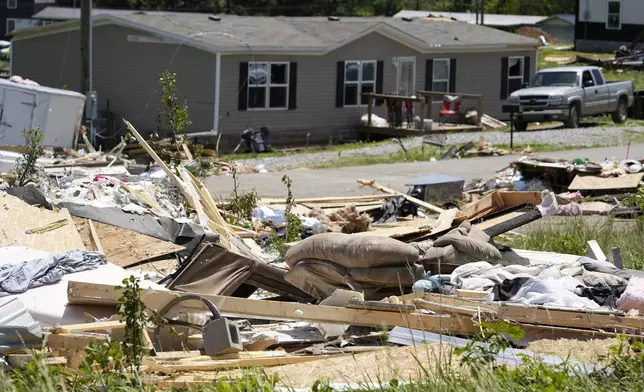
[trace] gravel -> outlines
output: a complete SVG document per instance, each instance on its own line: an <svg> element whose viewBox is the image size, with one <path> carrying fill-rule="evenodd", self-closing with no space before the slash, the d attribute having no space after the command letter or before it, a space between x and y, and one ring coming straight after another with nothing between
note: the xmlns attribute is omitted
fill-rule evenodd
<svg viewBox="0 0 644 392"><path fill-rule="evenodd" d="M637 132L644 135L644 127L594 127L592 128L564 129L556 129L518 132L514 132L514 143L519 145L542 144L557 146L582 147L591 147L625 145L631 135L627 132ZM267 170L271 171L309 167L328 163L339 160L344 157L361 156L374 156L394 153L402 151L400 146L394 142L389 143L382 143L349 150L316 152L310 153L298 153L285 156L258 158L238 160L238 162L254 167L258 165L264 165ZM495 144L510 144L510 133L501 131L488 131L477 133L454 133L447 136L446 145L461 144L471 141L475 141L482 137L488 142ZM403 139L406 148L421 146L422 137Z"/></svg>

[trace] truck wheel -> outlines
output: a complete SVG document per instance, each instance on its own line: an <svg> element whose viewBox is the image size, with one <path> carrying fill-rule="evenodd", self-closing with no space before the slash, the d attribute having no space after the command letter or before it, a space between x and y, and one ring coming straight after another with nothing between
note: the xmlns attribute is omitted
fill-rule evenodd
<svg viewBox="0 0 644 392"><path fill-rule="evenodd" d="M528 126L528 122L523 120L518 120L514 121L514 129L518 131L526 131Z"/></svg>
<svg viewBox="0 0 644 392"><path fill-rule="evenodd" d="M566 128L578 128L579 126L579 110L577 105L576 104L572 104L569 108L569 114L568 118L564 121L564 124Z"/></svg>
<svg viewBox="0 0 644 392"><path fill-rule="evenodd" d="M613 122L617 124L621 124L626 122L628 113L627 104L625 99L624 98L620 98L616 111L612 112L611 114Z"/></svg>

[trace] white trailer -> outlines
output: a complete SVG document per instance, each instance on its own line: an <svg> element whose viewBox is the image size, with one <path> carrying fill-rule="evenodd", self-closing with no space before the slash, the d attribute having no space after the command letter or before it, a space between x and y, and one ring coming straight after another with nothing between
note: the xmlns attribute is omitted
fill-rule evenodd
<svg viewBox="0 0 644 392"><path fill-rule="evenodd" d="M50 147L73 147L75 134L78 133L82 117L85 100L85 96L76 92L39 86L31 86L0 79L0 145L11 146L25 145L23 131L33 126L39 127L44 135L43 146Z"/></svg>

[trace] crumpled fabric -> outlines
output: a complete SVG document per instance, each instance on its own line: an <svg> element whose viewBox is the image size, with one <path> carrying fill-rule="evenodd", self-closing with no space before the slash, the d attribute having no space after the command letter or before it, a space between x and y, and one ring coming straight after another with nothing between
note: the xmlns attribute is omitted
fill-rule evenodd
<svg viewBox="0 0 644 392"><path fill-rule="evenodd" d="M555 306L580 309L596 309L601 306L590 299L579 296L576 292L579 281L571 276L566 276L559 279L548 279L530 278L522 285L514 296L508 302L516 302L525 304Z"/></svg>
<svg viewBox="0 0 644 392"><path fill-rule="evenodd" d="M17 294L25 292L29 289L59 282L64 275L98 268L99 266L107 263L106 256L98 252L79 250L74 250L64 253L52 253L44 257L15 264L8 264L0 265L0 297L12 294Z"/></svg>
<svg viewBox="0 0 644 392"><path fill-rule="evenodd" d="M630 280L624 292L617 301L617 305L618 309L627 312L632 310L639 311L640 314L644 314L644 279L639 277L634 276Z"/></svg>

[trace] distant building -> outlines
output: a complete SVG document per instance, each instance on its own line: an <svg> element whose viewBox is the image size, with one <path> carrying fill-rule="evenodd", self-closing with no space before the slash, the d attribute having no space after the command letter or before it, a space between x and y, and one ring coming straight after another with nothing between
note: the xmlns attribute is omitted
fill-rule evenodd
<svg viewBox="0 0 644 392"><path fill-rule="evenodd" d="M630 45L635 38L644 30L644 1L640 0L577 0L576 24L575 33L575 46L578 51L591 52L612 52L616 50L622 45Z"/></svg>
<svg viewBox="0 0 644 392"><path fill-rule="evenodd" d="M486 13L483 17L483 23L484 25L506 31L513 32L522 27L530 27L537 28L553 36L560 42L574 42L575 14L563 14L548 16L511 15L503 14L492 14ZM402 10L393 17L402 18L437 18L450 19L455 21L473 24L477 24L477 15L474 13L465 13L433 11ZM479 25L480 23L480 14L479 16Z"/></svg>
<svg viewBox="0 0 644 392"><path fill-rule="evenodd" d="M2 40L9 40L8 34L15 30L26 28L39 26L47 23L42 21L31 19L32 15L51 4L55 4L55 0L0 0L0 20L1 27L0 35Z"/></svg>

